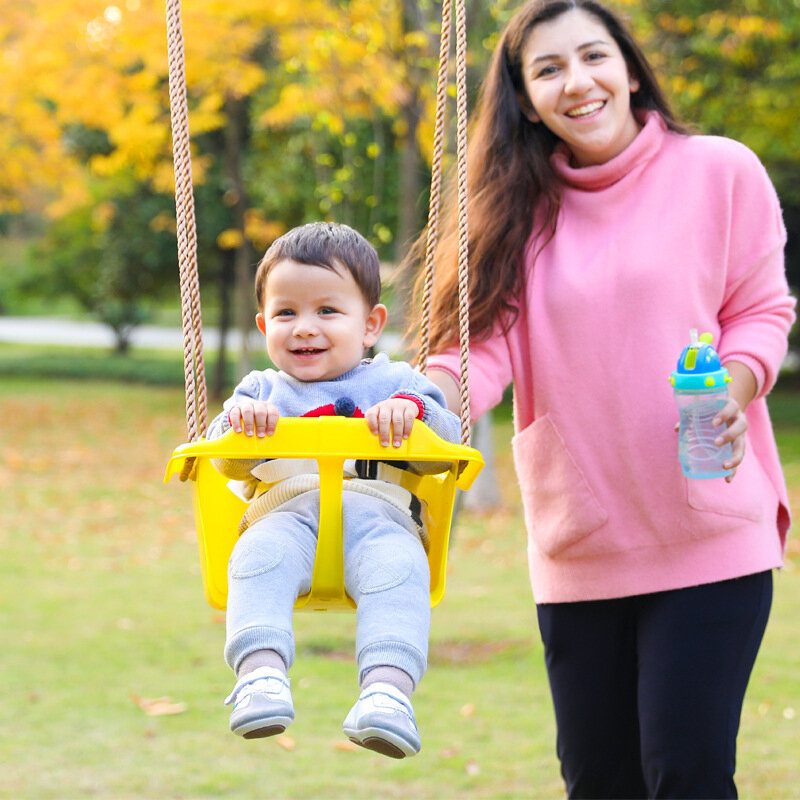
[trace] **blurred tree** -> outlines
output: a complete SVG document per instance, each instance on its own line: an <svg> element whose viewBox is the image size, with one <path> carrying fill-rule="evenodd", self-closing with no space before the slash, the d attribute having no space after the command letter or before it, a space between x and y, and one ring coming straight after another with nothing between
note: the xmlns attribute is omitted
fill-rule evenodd
<svg viewBox="0 0 800 800"><path fill-rule="evenodd" d="M242 297L249 297L254 245L260 249L286 226L319 214L364 220L366 232L385 253L396 219L397 192L386 170L393 166L394 137L404 132L394 121L406 93L406 72L397 57L406 43L400 26L400 0L338 2L330 0L219 3L214 0L196 0L183 7L195 183L199 185L215 171L228 217L214 233L221 252L234 251ZM96 0L34 0L25 4L0 0L0 38L5 87L0 100L0 145L16 156L0 173L0 212L40 206L55 220L92 202L91 178L125 175L156 193L170 192L173 183L167 117L165 26L161 1L133 0L98 7ZM276 196L271 180L300 175L295 199ZM299 145L278 150L269 137L288 145L299 125L307 131ZM242 298L239 318L251 328L251 310ZM275 154L270 165L261 165L250 154ZM271 199L268 212L254 206L254 199ZM230 259L221 258L219 269L227 276Z"/></svg>
<svg viewBox="0 0 800 800"><path fill-rule="evenodd" d="M267 4L254 0L193 0L184 7L188 86L200 233L205 239L201 260L204 278L221 287L220 306L229 314L231 275L238 272L241 290L240 325L251 327L250 282L255 256L285 228L322 215L352 223L372 239L384 258L394 256L425 220L441 4L433 0L275 0ZM165 26L162 0L48 0L0 0L0 64L4 85L0 97L0 149L13 155L0 166L0 215L40 208L54 220L96 201L98 180L110 180L101 195L120 181L166 197L173 189L167 111ZM763 157L789 210L800 207L797 140L793 107L800 71L800 11L797 0L729 0L724 9L709 0L615 0L632 18L681 113L704 130L740 138ZM468 1L469 85L474 90L500 28L517 4L514 0ZM80 212L70 217L73 227L89 218Z"/></svg>
<svg viewBox="0 0 800 800"><path fill-rule="evenodd" d="M92 203L70 210L49 226L33 252L33 267L27 273L27 280L35 281L40 294L46 297L67 294L75 298L84 308L113 329L119 352L125 352L129 346L131 331L147 317L145 301L162 294L168 272L172 270L174 245L169 198L152 193L143 184L121 185L119 178L112 186L106 181ZM147 230L147 247L141 247L142 232Z"/></svg>

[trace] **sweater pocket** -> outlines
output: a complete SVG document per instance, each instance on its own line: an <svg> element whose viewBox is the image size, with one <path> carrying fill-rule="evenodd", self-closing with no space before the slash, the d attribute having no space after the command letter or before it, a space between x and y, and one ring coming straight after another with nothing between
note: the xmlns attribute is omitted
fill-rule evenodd
<svg viewBox="0 0 800 800"><path fill-rule="evenodd" d="M684 479L687 486L687 498L689 506L698 511L713 513L725 517L741 518L757 522L762 520L774 504L775 491L752 450L748 447L742 462L738 467L733 481L728 485L723 478L709 479Z"/></svg>
<svg viewBox="0 0 800 800"><path fill-rule="evenodd" d="M526 526L537 548L551 558L604 525L608 517L569 451L550 417L546 414L517 434L512 441L514 459L521 490Z"/></svg>

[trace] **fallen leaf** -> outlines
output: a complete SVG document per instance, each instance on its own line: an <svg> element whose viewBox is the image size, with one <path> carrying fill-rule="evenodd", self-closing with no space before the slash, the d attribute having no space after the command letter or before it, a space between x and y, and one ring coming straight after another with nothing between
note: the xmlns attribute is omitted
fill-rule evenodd
<svg viewBox="0 0 800 800"><path fill-rule="evenodd" d="M350 752L357 751L359 750L359 746L353 742L348 740L337 740L334 745L334 749L341 751Z"/></svg>
<svg viewBox="0 0 800 800"><path fill-rule="evenodd" d="M471 776L475 776L480 774L481 769L477 762L473 759L466 762L465 769L466 773Z"/></svg>
<svg viewBox="0 0 800 800"><path fill-rule="evenodd" d="M290 736L284 734L276 737L275 740L276 744L283 749L290 752L294 750L296 746L295 740Z"/></svg>
<svg viewBox="0 0 800 800"><path fill-rule="evenodd" d="M149 716L160 716L181 714L186 711L187 707L186 703L178 702L174 702L170 697L148 698L144 698L137 695L132 695L133 702L137 705Z"/></svg>
<svg viewBox="0 0 800 800"><path fill-rule="evenodd" d="M6 466L15 471L19 471L26 465L27 461L26 459L20 451L14 450L8 448L4 451L3 455Z"/></svg>
<svg viewBox="0 0 800 800"><path fill-rule="evenodd" d="M476 709L474 703L467 703L461 707L460 712L461 717L469 717L474 715Z"/></svg>

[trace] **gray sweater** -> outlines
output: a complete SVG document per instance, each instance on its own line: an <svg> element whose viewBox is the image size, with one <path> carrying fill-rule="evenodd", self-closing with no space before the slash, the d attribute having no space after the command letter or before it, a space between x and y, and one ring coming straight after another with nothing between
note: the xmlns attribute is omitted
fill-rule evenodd
<svg viewBox="0 0 800 800"><path fill-rule="evenodd" d="M447 410L443 392L407 362L391 361L384 352L372 359L366 359L353 369L332 380L313 382L300 381L284 372L270 369L250 372L235 389L233 394L224 404L224 410L213 420L208 429L207 438L216 438L229 429L228 410L234 405L246 400L269 401L275 405L282 416L301 417L338 401L338 414L346 416L360 416L377 403L397 395L410 395L423 402L424 412L421 420L443 439L456 443L460 441L460 419Z"/></svg>
<svg viewBox="0 0 800 800"><path fill-rule="evenodd" d="M399 395L411 396L420 401L424 409L421 421L443 439L457 444L460 440L460 419L448 410L441 390L406 362L393 362L383 352L372 359L366 359L353 369L332 380L305 383L282 371L268 370L250 372L224 403L223 411L209 425L207 439L217 438L229 430L228 412L231 407L246 400L268 401L275 405L282 416L300 417L334 414L359 417L378 402ZM308 460L296 463L274 461L267 464L259 461L226 459L215 462L216 467L229 478L243 482L238 491L244 497L254 499L242 521L240 532L285 501L318 485L306 475L316 468L315 462ZM419 525L417 502L406 490L388 485L394 484L393 469L399 468L421 473L436 473L447 469L450 465L433 462L406 463L388 460L394 467L372 462L355 462L354 472L348 474L347 488L382 497L411 515ZM427 541L420 527L420 535Z"/></svg>

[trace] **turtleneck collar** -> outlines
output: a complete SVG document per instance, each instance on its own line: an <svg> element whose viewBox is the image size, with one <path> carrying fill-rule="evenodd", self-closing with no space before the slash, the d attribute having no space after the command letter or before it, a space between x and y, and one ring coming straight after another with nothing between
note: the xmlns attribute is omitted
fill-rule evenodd
<svg viewBox="0 0 800 800"><path fill-rule="evenodd" d="M606 188L621 180L635 168L644 165L654 156L661 146L667 127L659 112L651 110L646 112L642 118L644 124L635 139L619 154L603 164L581 167L575 167L570 164L571 154L566 144L562 143L557 146L550 158L551 163L556 173L567 185L586 191L594 191Z"/></svg>

